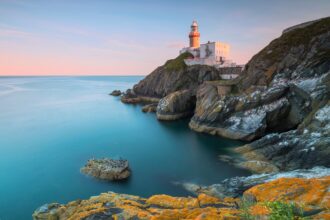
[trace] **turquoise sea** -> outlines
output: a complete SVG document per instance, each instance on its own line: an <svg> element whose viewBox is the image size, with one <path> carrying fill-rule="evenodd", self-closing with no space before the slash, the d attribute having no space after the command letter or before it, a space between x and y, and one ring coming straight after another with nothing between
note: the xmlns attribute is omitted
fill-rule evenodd
<svg viewBox="0 0 330 220"><path fill-rule="evenodd" d="M182 120L175 122L158 122L154 114L146 114L141 112L141 106L122 104L118 97L109 96L108 93L115 89L124 90L131 87L143 77L0 77L0 220L23 220L30 219L34 210L43 204L57 201L63 203L77 199L84 199L102 192L110 191L147 196L164 193L174 195L191 195L173 182L193 182L201 184L210 184L218 182L228 177L248 175L246 171L240 170L218 160L218 155L225 153L231 147L239 145L241 143L204 134L195 133L188 128L188 120ZM129 160L133 175L126 181L117 183L112 183L101 181L82 175L79 170L87 160L94 157L109 157L116 158L121 157Z"/></svg>

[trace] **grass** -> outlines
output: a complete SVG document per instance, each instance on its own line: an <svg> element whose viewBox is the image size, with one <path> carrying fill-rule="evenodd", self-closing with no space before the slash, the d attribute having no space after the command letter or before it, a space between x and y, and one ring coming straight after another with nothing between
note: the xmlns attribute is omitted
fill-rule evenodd
<svg viewBox="0 0 330 220"><path fill-rule="evenodd" d="M320 35L329 31L330 21L330 17L327 18L323 19L305 27L296 29L283 34L281 37L276 39L270 43L271 44L261 51L262 55L267 59L271 61L276 62L280 58L292 48L301 45L305 46L305 52L306 48L313 38L314 37ZM269 53L269 48L273 51Z"/></svg>
<svg viewBox="0 0 330 220"><path fill-rule="evenodd" d="M164 65L166 69L171 70L176 70L174 71L180 70L186 67L187 66L184 61L184 59L191 58L193 58L193 55L188 52L184 52L186 53L181 54L177 57L174 59L168 60Z"/></svg>
<svg viewBox="0 0 330 220"><path fill-rule="evenodd" d="M270 202L258 203L258 204L263 206L270 210L270 213L267 215L269 220L309 220L309 218L307 217L303 217L303 209L295 205L297 204L278 201L272 201L274 202ZM243 197L240 203L239 204L240 210L241 212L240 217L245 220L255 220L260 219L260 216L256 216L251 214L251 207L256 205L257 203L253 201L247 199Z"/></svg>

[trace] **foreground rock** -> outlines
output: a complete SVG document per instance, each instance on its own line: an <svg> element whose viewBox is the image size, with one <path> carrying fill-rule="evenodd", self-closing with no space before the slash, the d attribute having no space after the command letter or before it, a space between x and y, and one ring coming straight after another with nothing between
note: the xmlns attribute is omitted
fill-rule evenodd
<svg viewBox="0 0 330 220"><path fill-rule="evenodd" d="M54 220L67 219L123 219L127 220L134 219L187 219L191 220L222 219L243 219L247 216L254 219L268 219L275 211L277 216L283 219L288 219L285 213L278 214L272 205L274 201L289 202L293 202L297 208L302 207L303 213L293 214L296 216L308 216L314 218L320 218L327 219L329 216L330 192L327 190L330 185L330 176L310 179L292 178L283 178L253 187L244 192L244 200L229 198L220 199L215 197L204 194L200 194L196 197L174 197L166 195L155 195L147 198L110 192L95 196L87 200L79 200L63 205L57 203L47 204L40 207L33 214L34 220L43 220L50 219ZM243 201L248 199L252 202L247 206Z"/></svg>
<svg viewBox="0 0 330 220"><path fill-rule="evenodd" d="M175 120L189 116L193 114L195 106L195 97L190 90L181 90L172 93L161 99L158 104L157 109L157 119L162 120Z"/></svg>
<svg viewBox="0 0 330 220"><path fill-rule="evenodd" d="M115 96L119 96L123 93L119 90L113 90L110 94L110 95Z"/></svg>
<svg viewBox="0 0 330 220"><path fill-rule="evenodd" d="M123 219L127 220L148 219L170 219L222 219L226 216L233 217L238 216L239 212L235 209L236 205L233 200L226 201L205 195L201 195L196 198L188 197L174 197L166 195L155 195L148 198L143 198L136 196L121 194L117 194L112 192L108 192L91 198L87 200L79 200L71 202L66 205L56 204L58 203L48 204L41 207L34 212L33 217L36 220L43 220L50 219L54 220L67 219L77 220L82 219Z"/></svg>
<svg viewBox="0 0 330 220"><path fill-rule="evenodd" d="M130 174L130 171L128 161L126 160L121 159L117 160L105 158L106 159L94 159L88 160L87 164L82 168L81 167L81 172L99 179L112 181L115 180L120 180L128 178Z"/></svg>
<svg viewBox="0 0 330 220"><path fill-rule="evenodd" d="M268 174L257 174L245 177L237 177L226 179L218 184L214 184L209 186L203 186L191 183L176 183L184 187L188 191L197 195L202 193L219 198L233 197L234 198L242 196L243 192L250 188L254 186L272 181L281 178L302 178L306 179L317 178L322 178L330 175L330 168L320 167L315 167L311 169L300 169L292 171Z"/></svg>

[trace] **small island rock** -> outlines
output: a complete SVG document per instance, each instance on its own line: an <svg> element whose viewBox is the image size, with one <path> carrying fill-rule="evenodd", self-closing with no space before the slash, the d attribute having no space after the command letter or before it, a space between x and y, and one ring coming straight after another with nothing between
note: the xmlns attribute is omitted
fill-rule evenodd
<svg viewBox="0 0 330 220"><path fill-rule="evenodd" d="M119 96L123 93L119 90L113 90L110 94L110 95L115 96Z"/></svg>
<svg viewBox="0 0 330 220"><path fill-rule="evenodd" d="M130 172L128 161L123 159L116 160L108 158L103 158L105 159L94 159L88 160L87 164L82 168L81 167L81 172L99 179L112 181L115 180L120 180L125 179L130 176L131 170Z"/></svg>

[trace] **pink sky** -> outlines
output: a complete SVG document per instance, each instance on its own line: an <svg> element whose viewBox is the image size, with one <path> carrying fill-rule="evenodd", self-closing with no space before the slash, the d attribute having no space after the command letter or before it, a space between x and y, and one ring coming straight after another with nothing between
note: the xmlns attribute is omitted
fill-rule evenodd
<svg viewBox="0 0 330 220"><path fill-rule="evenodd" d="M184 2L176 3L169 1L156 3L152 1L142 0L139 4L134 1L115 2L102 0L93 2L85 1L78 4L74 1L48 1L0 0L0 75L144 75L149 73L158 66L177 56L181 48L188 45L188 37L189 27L193 19L198 19L201 35L201 43L210 41L222 41L231 44L231 57L237 64L244 64L256 53L272 40L280 35L283 29L298 23L326 16L330 10L330 2L325 0L320 0L318 4L313 4L306 0L279 1L271 7L269 2L257 0L245 1L239 0L239 4L226 1L210 1L207 5L197 1L189 6Z"/></svg>

